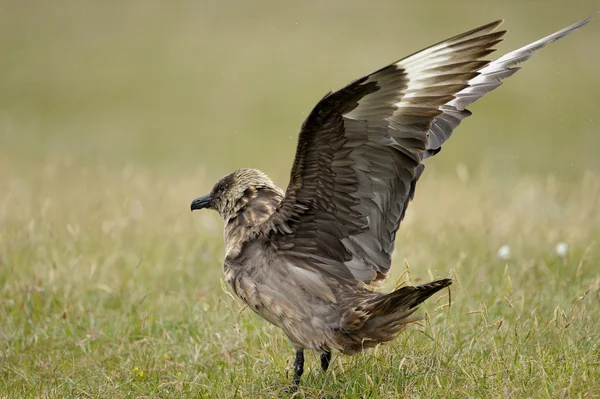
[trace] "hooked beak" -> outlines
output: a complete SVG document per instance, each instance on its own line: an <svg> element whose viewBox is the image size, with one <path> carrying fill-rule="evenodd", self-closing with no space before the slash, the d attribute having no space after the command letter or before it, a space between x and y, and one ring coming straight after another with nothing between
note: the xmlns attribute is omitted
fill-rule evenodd
<svg viewBox="0 0 600 399"><path fill-rule="evenodd" d="M191 206L191 211L199 209L209 208L212 202L212 198L210 194L199 197L192 201Z"/></svg>

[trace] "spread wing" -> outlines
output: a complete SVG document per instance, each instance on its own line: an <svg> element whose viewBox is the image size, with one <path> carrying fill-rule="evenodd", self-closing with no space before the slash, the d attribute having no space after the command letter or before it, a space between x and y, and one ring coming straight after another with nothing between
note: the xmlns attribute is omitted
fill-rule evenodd
<svg viewBox="0 0 600 399"><path fill-rule="evenodd" d="M270 242L278 249L332 275L372 283L385 278L390 268L396 232L414 193L416 183L424 167L421 160L436 153L455 128L469 113L464 107L500 85L500 80L517 72L511 66L529 58L533 51L585 24L586 20L489 63L481 59L495 50L491 48L500 41L505 31L493 32L503 21L497 21L436 44L359 79L338 91L326 95L316 106L304 122L300 133L290 181L284 199L270 220Z"/></svg>
<svg viewBox="0 0 600 399"><path fill-rule="evenodd" d="M441 107L443 113L436 118L431 128L426 152L423 159L435 154L441 149L441 145L449 138L453 131L461 122L465 118L472 114L464 108L501 85L503 80L517 72L521 68L513 66L529 59L535 51L544 47L548 44L565 36L591 21L591 16L548 36L509 53L491 62L486 66L478 71L479 75L469 81L468 87L457 93L456 98Z"/></svg>

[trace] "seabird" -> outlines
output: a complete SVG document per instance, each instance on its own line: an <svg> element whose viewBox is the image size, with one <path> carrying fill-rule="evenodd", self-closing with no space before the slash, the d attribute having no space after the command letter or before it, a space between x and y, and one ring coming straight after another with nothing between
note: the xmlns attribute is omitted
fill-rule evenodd
<svg viewBox="0 0 600 399"><path fill-rule="evenodd" d="M191 210L206 208L216 210L224 220L225 257L223 270L233 292L255 312L284 331L296 352L293 381L297 385L303 372L305 348L321 352L321 367L326 372L333 351L352 354L393 339L409 323L419 319L413 315L420 303L453 282L447 278L416 286L405 286L387 294L375 291L372 286L382 282L389 273L396 232L415 193L415 186L424 169L423 161L436 154L458 125L471 114L465 107L501 85L502 80L520 70L515 65L529 59L535 51L585 25L592 18L587 18L564 29L509 53L491 62L485 59L507 31L495 31L503 21L496 21L443 41L382 68L324 96L313 109L301 127L289 184L285 192L257 169L240 169L220 179L208 194L193 200Z"/></svg>

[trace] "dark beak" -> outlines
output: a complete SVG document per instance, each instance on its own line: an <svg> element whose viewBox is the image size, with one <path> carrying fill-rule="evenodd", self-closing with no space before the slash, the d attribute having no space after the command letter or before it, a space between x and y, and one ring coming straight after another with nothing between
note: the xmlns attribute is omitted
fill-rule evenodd
<svg viewBox="0 0 600 399"><path fill-rule="evenodd" d="M209 208L211 205L212 201L212 197L209 195L204 195L192 201L191 206L191 211L199 209Z"/></svg>

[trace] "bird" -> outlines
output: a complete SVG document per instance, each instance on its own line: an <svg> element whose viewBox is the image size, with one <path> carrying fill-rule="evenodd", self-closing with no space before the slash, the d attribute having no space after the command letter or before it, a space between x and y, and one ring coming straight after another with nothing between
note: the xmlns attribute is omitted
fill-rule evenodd
<svg viewBox="0 0 600 399"><path fill-rule="evenodd" d="M486 60L507 31L497 29L503 21L498 20L432 45L356 80L339 90L327 93L312 110L301 126L289 182L284 192L264 172L249 168L239 169L221 178L207 194L193 200L190 210L209 209L217 211L224 221L224 275L232 290L247 306L287 335L295 352L293 384L298 387L304 368L304 350L320 351L321 370L327 371L333 351L351 355L393 339L412 322L421 319L413 314L422 302L453 283L449 277L416 286L403 286L388 294L376 289L389 274L397 230L414 195L416 184L423 172L425 160L437 154L459 124L472 113L465 108L500 85L521 68L515 66L529 59L536 50L575 31L590 21L590 17L491 61Z"/></svg>

